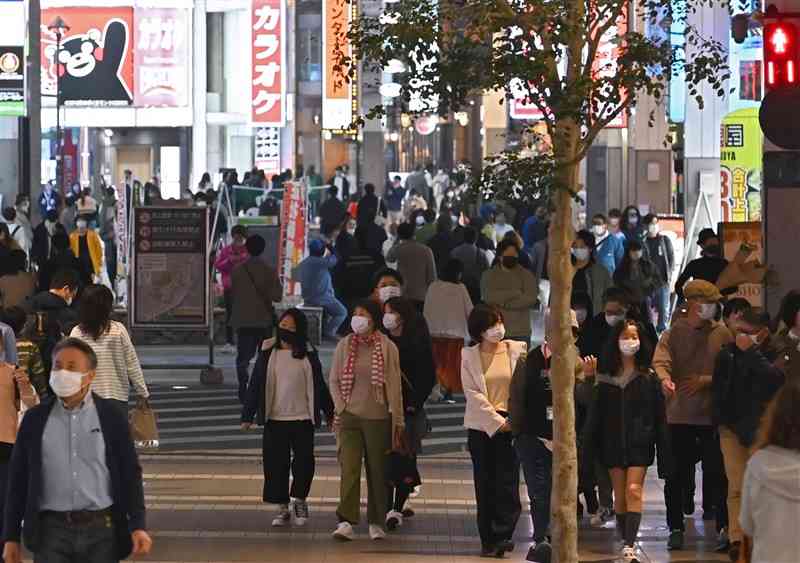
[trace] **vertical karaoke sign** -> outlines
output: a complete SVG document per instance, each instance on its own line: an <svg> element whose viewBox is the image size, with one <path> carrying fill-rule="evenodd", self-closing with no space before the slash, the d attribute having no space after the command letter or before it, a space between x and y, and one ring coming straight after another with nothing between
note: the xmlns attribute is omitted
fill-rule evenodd
<svg viewBox="0 0 800 563"><path fill-rule="evenodd" d="M286 48L285 15L286 11L285 0L251 0L251 52L252 56L251 67L251 121L254 126L263 127L284 127L286 120L285 100L286 96Z"/></svg>

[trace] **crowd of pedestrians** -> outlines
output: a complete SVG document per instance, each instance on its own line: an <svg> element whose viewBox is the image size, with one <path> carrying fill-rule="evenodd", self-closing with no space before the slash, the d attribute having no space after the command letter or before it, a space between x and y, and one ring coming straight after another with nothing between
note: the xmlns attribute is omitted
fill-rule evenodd
<svg viewBox="0 0 800 563"><path fill-rule="evenodd" d="M314 434L325 424L335 432L340 473L340 493L333 538L351 542L361 519L361 467L366 469L367 531L371 540L382 540L414 515L407 502L424 480L417 462L431 428L425 405L435 401L451 403L463 393L468 447L473 469L481 556L502 558L514 549L514 533L521 515L520 470L525 477L534 537L527 561L549 563L552 550L550 493L553 482L553 436L548 257L549 209L488 202L475 209L459 199L464 187L420 168L404 182L394 177L381 197L368 185L359 199L342 171L337 171L326 196L315 201L321 229L291 277L301 285L303 305L279 310L285 292L275 267L264 259L266 240L237 224L213 257L224 288L227 349L234 351L243 432L263 426L264 501L277 507L272 526L304 526L312 515L309 496L315 473ZM753 561L790 561L800 548L790 526L800 504L800 420L797 413L800 385L794 373L800 361L800 292L790 292L774 316L715 284L727 266L716 234L707 228L698 237L702 257L690 262L672 286L676 258L671 240L660 232L658 217L633 207L592 216L590 230L579 224L570 254L573 265L571 326L577 354L575 398L580 500L576 517L598 527L614 524L625 563L642 561L639 533L647 473L652 464L663 481L669 551L685 548L686 517L694 514L696 489L702 490L703 519L715 522L719 550L736 562L747 553ZM39 202L44 220L35 230L17 216L29 212L30 202L21 197L0 227L0 482L6 562L21 562L20 540L43 561L113 561L149 551L141 473L127 421L130 392L144 399L150 395L131 338L115 316L113 291L102 283L106 252L102 231L103 205L86 192L74 192L74 229L63 225L61 194L46 189ZM322 343L336 347L326 374L306 308L321 310ZM534 342L536 314L544 318L544 338Z"/></svg>

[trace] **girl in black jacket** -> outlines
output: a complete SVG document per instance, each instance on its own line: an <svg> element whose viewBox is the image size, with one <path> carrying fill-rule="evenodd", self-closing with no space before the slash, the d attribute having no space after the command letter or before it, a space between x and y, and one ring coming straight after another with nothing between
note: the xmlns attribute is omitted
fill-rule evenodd
<svg viewBox="0 0 800 563"><path fill-rule="evenodd" d="M653 463L657 446L659 476L668 473L669 447L664 399L659 381L649 368L652 354L644 327L635 321L626 320L614 328L601 357L593 400L586 428L585 446L594 453L596 459L609 469L614 491L614 499L618 530L624 541L622 557L626 563L638 563L634 546L641 521L643 487L647 469Z"/></svg>
<svg viewBox="0 0 800 563"><path fill-rule="evenodd" d="M385 332L398 348L403 379L403 403L405 411L405 425L408 455L392 453L387 468L387 486L389 502L389 509L386 520L387 528L391 531L403 524L403 507L414 487L422 484L417 465L417 456L421 449L422 438L427 432L427 419L424 409L424 405L436 382L436 372L432 348L432 341L425 320L417 311L413 303L405 298L395 297L388 300L383 307L383 323Z"/></svg>
<svg viewBox="0 0 800 563"><path fill-rule="evenodd" d="M314 428L322 423L320 413L324 413L327 421L332 421L334 408L330 393L323 378L321 364L317 353L308 341L308 321L299 309L289 309L280 317L276 339L265 340L250 379L243 406L241 421L242 431L250 430L255 417L257 423L264 426L262 449L264 476L263 502L279 505L279 511L272 523L276 527L284 526L292 520L299 526L304 525L309 517L307 498L315 473L314 442ZM289 483L290 467L293 480L290 490Z"/></svg>

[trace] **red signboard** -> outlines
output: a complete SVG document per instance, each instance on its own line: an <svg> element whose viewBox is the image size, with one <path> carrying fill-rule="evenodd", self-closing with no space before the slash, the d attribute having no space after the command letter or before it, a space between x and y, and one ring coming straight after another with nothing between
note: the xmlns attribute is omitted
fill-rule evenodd
<svg viewBox="0 0 800 563"><path fill-rule="evenodd" d="M190 11L183 9L173 9L137 7L135 11L135 38L136 83L135 106L140 107L160 106L173 107L183 107L188 105L189 81L189 51L191 39L189 32Z"/></svg>
<svg viewBox="0 0 800 563"><path fill-rule="evenodd" d="M42 95L56 96L56 77L58 74L62 101L64 106L95 106L106 107L131 105L133 101L134 83L133 46L133 7L115 7L111 8L56 8L41 10L41 59ZM70 28L61 40L61 50L56 61L56 34L47 29L47 24L57 17L61 17Z"/></svg>
<svg viewBox="0 0 800 563"><path fill-rule="evenodd" d="M252 105L251 120L253 124L265 126L282 127L285 123L284 97L286 76L285 69L285 5L283 0L252 0L251 9L252 80Z"/></svg>

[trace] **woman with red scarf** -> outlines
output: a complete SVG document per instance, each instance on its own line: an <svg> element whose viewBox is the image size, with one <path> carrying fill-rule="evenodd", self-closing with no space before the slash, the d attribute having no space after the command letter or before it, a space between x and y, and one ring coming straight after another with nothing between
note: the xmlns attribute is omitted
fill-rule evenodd
<svg viewBox="0 0 800 563"><path fill-rule="evenodd" d="M387 511L385 468L386 453L391 449L400 449L404 424L404 416L399 352L394 343L378 329L382 322L382 313L379 305L372 302L362 302L354 308L351 324L353 333L340 341L334 354L329 381L330 389L335 408L334 428L337 436L338 456L341 470L340 501L337 508L338 526L332 535L337 539L348 541L354 538L353 525L358 524L360 513L360 478L363 458L367 468L369 536L372 540L385 539L384 522Z"/></svg>

